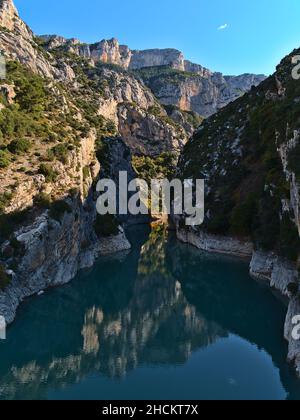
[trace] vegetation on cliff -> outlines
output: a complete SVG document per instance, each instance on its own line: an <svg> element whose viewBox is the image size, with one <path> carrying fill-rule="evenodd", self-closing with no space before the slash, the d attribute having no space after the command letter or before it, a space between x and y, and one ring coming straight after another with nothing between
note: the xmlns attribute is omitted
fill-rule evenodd
<svg viewBox="0 0 300 420"><path fill-rule="evenodd" d="M300 53L295 50L291 55L285 58L278 67L276 73L257 87L207 120L185 147L180 165L183 177L205 178L206 182L206 219L204 227L208 232L219 234L228 234L252 238L258 248L275 251L288 258L295 260L300 253L300 244L298 230L299 222L295 211L299 203L294 203L291 195L299 188L292 183L294 173L298 179L300 171L299 157L300 103L300 83L292 78L292 56ZM287 158L287 167L284 166Z"/></svg>

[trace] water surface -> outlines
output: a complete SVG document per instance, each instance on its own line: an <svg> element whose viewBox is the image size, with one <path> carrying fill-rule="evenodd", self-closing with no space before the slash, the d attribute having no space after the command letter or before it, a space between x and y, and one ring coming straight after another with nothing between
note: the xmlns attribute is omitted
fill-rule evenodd
<svg viewBox="0 0 300 420"><path fill-rule="evenodd" d="M300 384L286 362L287 346L282 337L286 307L273 296L268 288L258 284L249 277L247 263L233 258L206 254L176 241L172 236L168 238L142 227L134 227L128 232L133 248L131 252L101 259L93 269L83 272L67 286L48 291L43 296L30 299L20 307L15 323L9 328L7 340L0 342L0 398L5 399L279 399L300 399Z"/></svg>

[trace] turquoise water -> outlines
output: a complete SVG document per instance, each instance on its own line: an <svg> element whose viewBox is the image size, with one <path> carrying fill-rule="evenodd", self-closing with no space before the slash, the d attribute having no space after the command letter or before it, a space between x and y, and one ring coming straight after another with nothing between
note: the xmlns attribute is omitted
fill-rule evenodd
<svg viewBox="0 0 300 420"><path fill-rule="evenodd" d="M286 309L268 289L249 278L247 263L233 258L204 254L189 246L178 243L172 236L168 238L154 233L150 235L145 227L134 227L128 233L134 248L131 252L101 259L93 269L83 272L69 285L48 291L43 296L29 299L19 309L16 321L8 330L7 341L0 341L0 398L7 399L300 399L300 384L285 361L287 346L282 337Z"/></svg>

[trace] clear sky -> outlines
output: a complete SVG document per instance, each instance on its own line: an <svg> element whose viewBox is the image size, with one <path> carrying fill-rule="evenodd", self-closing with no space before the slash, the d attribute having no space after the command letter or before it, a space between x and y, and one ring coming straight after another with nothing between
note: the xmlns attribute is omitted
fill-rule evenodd
<svg viewBox="0 0 300 420"><path fill-rule="evenodd" d="M186 58L214 70L229 74L239 74L247 72L269 74L274 71L275 67L284 56L300 46L300 0L14 0L21 16L37 34L58 34L68 37L75 37L85 42L95 42L105 38L115 37L132 49L162 48L171 47L183 51Z"/></svg>

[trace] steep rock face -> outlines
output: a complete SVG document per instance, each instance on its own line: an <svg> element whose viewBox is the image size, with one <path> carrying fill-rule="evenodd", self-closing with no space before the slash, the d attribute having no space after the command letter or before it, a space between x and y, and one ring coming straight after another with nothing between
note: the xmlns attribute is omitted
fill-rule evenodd
<svg viewBox="0 0 300 420"><path fill-rule="evenodd" d="M290 295L288 288L290 284L297 283L298 279L298 273L294 264L290 263L290 262L279 257L276 254L259 251L255 251L252 256L252 259L250 265L250 274L255 277L260 279L269 281L271 287L276 289L280 291L282 295L289 297Z"/></svg>
<svg viewBox="0 0 300 420"><path fill-rule="evenodd" d="M185 70L185 63L183 54L179 51L174 49L162 49L164 50L156 49L150 49L152 50L136 51L132 51L132 56L129 65L129 69L139 69L147 67L162 66L169 66L172 68L183 71Z"/></svg>
<svg viewBox="0 0 300 420"><path fill-rule="evenodd" d="M20 18L12 0L1 0L0 7L0 49L6 60L17 60L35 72L38 73L44 77L55 78L64 81L64 82L73 80L75 76L73 72L68 66L64 65L57 67L55 66L47 52L41 52L35 38L33 33L30 29Z"/></svg>
<svg viewBox="0 0 300 420"><path fill-rule="evenodd" d="M198 64L192 63L191 61L185 60L184 63L184 70L185 72L198 74L200 76L208 78L208 77L212 76L213 72L212 72L208 69Z"/></svg>
<svg viewBox="0 0 300 420"><path fill-rule="evenodd" d="M250 90L252 86L256 86L264 80L266 76L246 74L239 76L224 76L220 73L215 73L199 65L186 60L181 52L175 49L130 50L127 46L120 45L116 39L102 41L91 45L83 44L74 39L68 40L61 37L48 35L39 37L44 43L44 47L50 51L59 47L78 55L90 59L94 64L99 62L118 65L124 69L136 72L153 92L163 105L174 105L185 111L193 111L204 117L210 116L218 110Z"/></svg>
<svg viewBox="0 0 300 420"><path fill-rule="evenodd" d="M90 50L90 55L93 60L104 62L102 63L114 64L118 65L126 69L129 68L130 63L132 55L132 53L128 47L120 45L116 39L110 40L104 40L98 43L91 45Z"/></svg>
<svg viewBox="0 0 300 420"><path fill-rule="evenodd" d="M105 117L112 120L118 125L118 106L124 103L130 103L146 110L150 107L155 106L157 102L150 90L146 88L141 83L128 73L109 68L104 67L99 69L99 77L104 81L105 87L105 94L100 100L99 109L99 113Z"/></svg>
<svg viewBox="0 0 300 420"><path fill-rule="evenodd" d="M194 115L182 115L179 110L179 115L173 115L172 111L169 119L168 113L159 103L150 90L131 75L126 72L104 66L100 66L97 70L97 75L104 84L104 94L99 100L99 114L115 123L119 133L125 142L130 148L133 154L139 154L155 156L163 152L173 152L178 155L187 141L189 136L194 130L197 125L201 123L201 119Z"/></svg>
<svg viewBox="0 0 300 420"><path fill-rule="evenodd" d="M225 77L220 73L213 73L201 67L192 64L188 64L189 72L180 72L174 69L167 67L144 68L136 72L152 91L162 104L167 105L174 105L185 111L193 111L204 117L210 116L251 89L252 86L256 86L262 82L265 78L264 76L246 75L234 77L234 76Z"/></svg>
<svg viewBox="0 0 300 420"><path fill-rule="evenodd" d="M107 64L113 64L121 67L128 70L132 56L132 52L126 45L120 45L117 39L113 38L109 40L105 40L92 44L86 44L82 43L76 38L67 39L58 35L43 35L36 37L43 45L46 49L50 51L58 48L62 48L66 51L80 56L89 59L95 63L100 62Z"/></svg>
<svg viewBox="0 0 300 420"><path fill-rule="evenodd" d="M43 192L58 199L64 196L64 194L73 188L77 188L82 198L89 189L93 180L97 177L100 170L99 162L95 158L95 150L96 134L93 130L82 142L79 149L70 151L69 155L64 163L57 161L52 163L52 168L57 174L54 182L47 182L45 176L41 174L32 175L28 177L21 182L21 179L17 184L13 196L5 210L7 214L21 211L34 205L34 199L39 193ZM83 168L89 168L89 175L84 177L83 172ZM13 167L9 173L13 174Z"/></svg>
<svg viewBox="0 0 300 420"><path fill-rule="evenodd" d="M63 82L73 82L75 78L75 75L71 67L63 63L58 66L52 61L50 56L48 57L40 52L37 44L33 41L15 33L6 32L0 31L0 48L4 53L6 60L16 60L32 70L34 72L39 74L44 77L50 78L54 78Z"/></svg>
<svg viewBox="0 0 300 420"><path fill-rule="evenodd" d="M187 140L187 136L185 130L179 126L173 124L172 120L165 122L164 117L158 117L146 111L131 104L122 104L118 107L119 131L124 140L134 154L140 155L157 156L165 152L171 151L179 156L179 154Z"/></svg>
<svg viewBox="0 0 300 420"><path fill-rule="evenodd" d="M295 316L299 317L300 311L300 306L299 297L293 297L289 304L288 311L285 324L284 332L285 338L289 344L288 361L294 364L296 368L297 375L300 379L300 341L293 338L292 333L293 329L295 325L292 321Z"/></svg>
<svg viewBox="0 0 300 420"><path fill-rule="evenodd" d="M18 11L14 5L12 0L0 0L0 26L8 30L16 33L26 38L32 38L32 31L28 27L19 17Z"/></svg>

